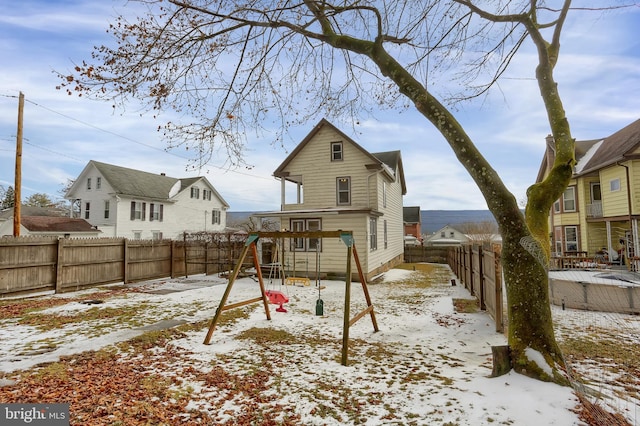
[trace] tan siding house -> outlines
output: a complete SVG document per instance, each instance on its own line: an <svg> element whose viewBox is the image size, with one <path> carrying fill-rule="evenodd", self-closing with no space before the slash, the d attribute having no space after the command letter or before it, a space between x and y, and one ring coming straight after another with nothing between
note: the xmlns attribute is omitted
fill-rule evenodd
<svg viewBox="0 0 640 426"><path fill-rule="evenodd" d="M550 213L551 247L555 255L559 256L574 252L584 254L590 257L602 254L603 250L613 255L608 259L618 256L614 252L622 254L629 265L628 259L636 257L639 249L638 222L640 215L640 119L604 139L576 141L575 154L577 162L572 179L565 193L555 204ZM537 178L539 182L546 176L554 158L553 138L548 135L546 153Z"/></svg>
<svg viewBox="0 0 640 426"><path fill-rule="evenodd" d="M407 193L400 151L370 153L330 123L323 118L273 173L281 182L281 211L259 213L258 217L279 218L281 230L298 231L320 230L325 231L345 230L353 231L355 243L363 271L368 279L387 270L403 261L403 195ZM315 276L316 267L322 276L343 276L346 271L346 246L338 239L325 239L321 241L299 239L282 243L285 251L283 264L289 275ZM357 276L355 265L352 270L356 280Z"/></svg>

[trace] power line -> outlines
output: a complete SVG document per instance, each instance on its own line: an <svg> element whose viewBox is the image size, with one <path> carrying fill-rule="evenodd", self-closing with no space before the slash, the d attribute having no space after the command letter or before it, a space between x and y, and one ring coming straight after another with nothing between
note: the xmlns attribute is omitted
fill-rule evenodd
<svg viewBox="0 0 640 426"><path fill-rule="evenodd" d="M84 163L84 161L80 159L49 149L29 142L23 142L26 144L42 150L45 151L64 157L77 161L81 163Z"/></svg>
<svg viewBox="0 0 640 426"><path fill-rule="evenodd" d="M61 112L54 110L50 108L27 99L27 102L53 113L61 116L68 119L79 123L105 133L121 138L139 145L143 146L187 160L191 160L190 158L182 156L148 144L138 141L126 136L113 132L113 131L104 129L92 124L70 116Z"/></svg>
<svg viewBox="0 0 640 426"><path fill-rule="evenodd" d="M29 99L24 99L33 105L68 119L97 130L137 144L149 148L186 160L191 161L192 159L152 145L141 142L131 138L100 127L76 118L50 108ZM252 174L231 169L227 169L223 167L211 164L206 165L206 166L215 168L225 172L235 173L241 175L260 179L271 180L271 178ZM29 144L53 153L70 158L75 159L67 155L31 144ZM15 97L17 96L1 95L7 97Z"/></svg>

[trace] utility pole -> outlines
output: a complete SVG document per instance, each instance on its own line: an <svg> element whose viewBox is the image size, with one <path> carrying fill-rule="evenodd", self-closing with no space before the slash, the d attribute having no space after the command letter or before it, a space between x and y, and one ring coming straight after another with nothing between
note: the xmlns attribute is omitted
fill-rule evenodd
<svg viewBox="0 0 640 426"><path fill-rule="evenodd" d="M20 237L21 213L21 175L22 153L23 123L24 95L21 91L19 94L18 117L16 143L15 175L14 190L14 210L13 233L14 237Z"/></svg>

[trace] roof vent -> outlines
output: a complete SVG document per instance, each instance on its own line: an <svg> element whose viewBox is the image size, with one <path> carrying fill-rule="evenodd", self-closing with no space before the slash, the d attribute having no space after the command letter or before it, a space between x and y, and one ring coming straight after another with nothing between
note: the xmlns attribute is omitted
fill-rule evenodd
<svg viewBox="0 0 640 426"><path fill-rule="evenodd" d="M166 173L163 172L159 174L162 176L166 176Z"/></svg>

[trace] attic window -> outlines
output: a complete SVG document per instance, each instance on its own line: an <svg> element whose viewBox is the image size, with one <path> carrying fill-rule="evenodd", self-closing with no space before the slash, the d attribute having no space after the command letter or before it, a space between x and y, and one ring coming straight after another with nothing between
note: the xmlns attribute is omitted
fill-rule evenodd
<svg viewBox="0 0 640 426"><path fill-rule="evenodd" d="M87 181L86 189L89 190L91 190L92 186L92 179L90 178L88 178Z"/></svg>
<svg viewBox="0 0 640 426"><path fill-rule="evenodd" d="M191 198L199 199L199 195L200 191L199 188L195 187L191 187Z"/></svg>
<svg viewBox="0 0 640 426"><path fill-rule="evenodd" d="M331 145L331 161L342 161L343 159L343 146L342 142L332 142Z"/></svg>

